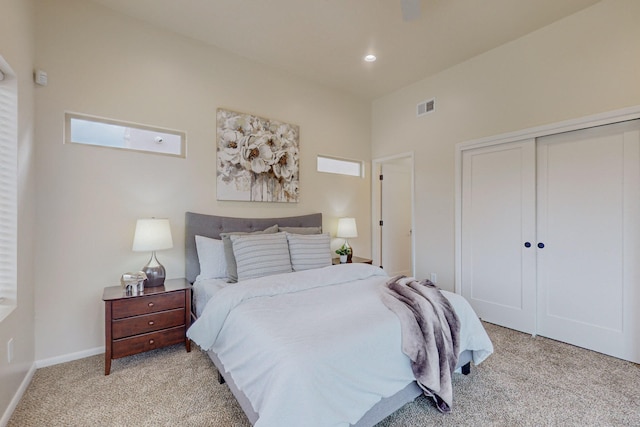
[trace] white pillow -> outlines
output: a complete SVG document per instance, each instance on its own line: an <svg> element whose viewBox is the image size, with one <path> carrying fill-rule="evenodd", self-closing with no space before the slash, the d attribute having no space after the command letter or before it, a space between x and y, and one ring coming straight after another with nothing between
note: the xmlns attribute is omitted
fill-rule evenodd
<svg viewBox="0 0 640 427"><path fill-rule="evenodd" d="M237 265L238 281L270 275L290 272L292 271L287 241L285 233L270 234L230 235L234 255Z"/></svg>
<svg viewBox="0 0 640 427"><path fill-rule="evenodd" d="M222 240L214 239L198 235L195 236L196 245L200 267L200 273L198 278L202 279L221 278L227 277L227 264Z"/></svg>
<svg viewBox="0 0 640 427"><path fill-rule="evenodd" d="M294 271L299 271L324 267L332 265L330 246L330 238L329 234L320 234L304 235L287 233L287 236L292 267Z"/></svg>

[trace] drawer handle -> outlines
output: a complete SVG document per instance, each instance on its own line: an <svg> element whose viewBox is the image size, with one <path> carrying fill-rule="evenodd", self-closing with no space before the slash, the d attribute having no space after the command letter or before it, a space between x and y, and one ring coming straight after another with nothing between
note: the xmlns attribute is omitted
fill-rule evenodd
<svg viewBox="0 0 640 427"><path fill-rule="evenodd" d="M150 325L154 325L155 322L153 321L149 321L148 324Z"/></svg>
<svg viewBox="0 0 640 427"><path fill-rule="evenodd" d="M149 307L153 307L154 305L154 303L153 302L149 302L148 305Z"/></svg>
<svg viewBox="0 0 640 427"><path fill-rule="evenodd" d="M150 339L149 342L149 344L154 344L154 340L152 339Z"/></svg>

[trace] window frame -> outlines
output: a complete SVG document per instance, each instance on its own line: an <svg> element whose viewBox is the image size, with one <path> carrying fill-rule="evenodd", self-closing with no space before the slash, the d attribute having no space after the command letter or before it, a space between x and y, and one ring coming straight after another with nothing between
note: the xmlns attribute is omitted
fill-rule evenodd
<svg viewBox="0 0 640 427"><path fill-rule="evenodd" d="M4 130L0 135L0 164L2 164L2 175L0 181L0 272L0 323L6 318L17 308L18 300L18 280L17 237L18 215L18 85L16 74L7 62L0 55L0 69L3 77L0 81L0 127Z"/></svg>
<svg viewBox="0 0 640 427"><path fill-rule="evenodd" d="M106 148L151 154L182 158L186 158L186 132L177 130L142 124L120 120L101 117L80 113L66 111L64 119L64 143L68 144ZM175 135L180 138L180 154L169 153L157 151L140 149L127 147L110 146L87 142L79 142L71 140L71 123L72 119L76 119L98 123L133 128L140 130Z"/></svg>
<svg viewBox="0 0 640 427"><path fill-rule="evenodd" d="M364 160L360 160L341 157L333 156L318 154L316 157L316 172L332 174L351 177L356 177L365 178L365 164ZM335 171L319 170L318 164L321 158L327 160L357 164L361 172L357 175L344 173Z"/></svg>

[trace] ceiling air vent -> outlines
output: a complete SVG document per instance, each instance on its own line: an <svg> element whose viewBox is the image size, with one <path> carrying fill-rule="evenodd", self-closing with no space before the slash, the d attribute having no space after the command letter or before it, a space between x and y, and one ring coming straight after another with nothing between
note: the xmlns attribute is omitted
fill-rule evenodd
<svg viewBox="0 0 640 427"><path fill-rule="evenodd" d="M432 99L424 101L418 104L417 105L417 117L419 117L425 115L434 111L435 107L435 98L432 98Z"/></svg>

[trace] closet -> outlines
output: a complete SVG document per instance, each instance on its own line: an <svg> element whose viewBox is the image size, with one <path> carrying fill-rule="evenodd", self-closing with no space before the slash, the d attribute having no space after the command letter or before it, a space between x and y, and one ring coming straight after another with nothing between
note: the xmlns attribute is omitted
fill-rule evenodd
<svg viewBox="0 0 640 427"><path fill-rule="evenodd" d="M640 363L640 119L513 141L464 146L460 148L460 168L458 232L458 288L483 320L532 334L548 337L624 359Z"/></svg>

